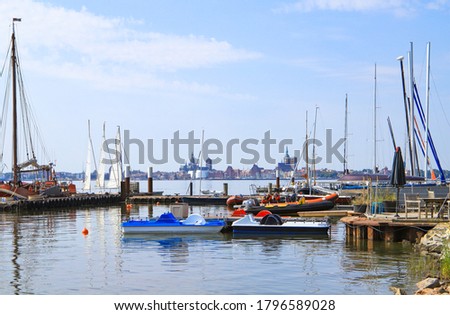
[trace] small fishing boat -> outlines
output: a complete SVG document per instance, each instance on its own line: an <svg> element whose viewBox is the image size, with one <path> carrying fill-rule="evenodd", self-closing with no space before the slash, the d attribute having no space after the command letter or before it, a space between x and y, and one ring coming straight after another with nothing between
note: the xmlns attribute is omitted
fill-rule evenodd
<svg viewBox="0 0 450 315"><path fill-rule="evenodd" d="M136 234L149 233L159 233L178 234L183 233L187 234L190 233L195 234L202 233L217 233L221 231L225 224L224 220L215 219L211 220L207 220L199 214L192 214L184 220L178 220L172 213L167 212L157 218L149 219L132 219L121 223L123 233L132 233Z"/></svg>
<svg viewBox="0 0 450 315"><path fill-rule="evenodd" d="M284 219L276 214L268 214L258 221L252 214L247 214L242 218L232 223L232 228L233 234L247 234L270 235L288 234L297 235L301 234L318 235L322 235L327 234L330 227L330 222L326 219L316 220L312 220L304 218L294 218Z"/></svg>

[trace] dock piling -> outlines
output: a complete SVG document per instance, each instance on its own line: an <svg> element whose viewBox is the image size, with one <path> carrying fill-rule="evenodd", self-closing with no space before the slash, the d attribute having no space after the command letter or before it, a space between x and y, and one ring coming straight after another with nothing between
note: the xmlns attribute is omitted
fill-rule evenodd
<svg viewBox="0 0 450 315"><path fill-rule="evenodd" d="M223 183L223 194L224 196L228 196L228 183Z"/></svg>
<svg viewBox="0 0 450 315"><path fill-rule="evenodd" d="M148 192L151 196L153 193L153 169L154 168L150 167L148 169Z"/></svg>
<svg viewBox="0 0 450 315"><path fill-rule="evenodd" d="M279 193L280 187L280 181L279 172L280 171L276 170L276 188Z"/></svg>

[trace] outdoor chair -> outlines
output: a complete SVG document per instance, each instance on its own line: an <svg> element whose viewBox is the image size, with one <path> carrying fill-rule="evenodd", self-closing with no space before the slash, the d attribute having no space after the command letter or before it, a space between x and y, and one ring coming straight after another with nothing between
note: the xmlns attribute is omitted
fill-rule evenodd
<svg viewBox="0 0 450 315"><path fill-rule="evenodd" d="M406 218L408 218L408 212L410 215L413 211L418 213L418 217L420 220L421 216L421 200L420 200L418 195L406 194L404 194L405 217Z"/></svg>

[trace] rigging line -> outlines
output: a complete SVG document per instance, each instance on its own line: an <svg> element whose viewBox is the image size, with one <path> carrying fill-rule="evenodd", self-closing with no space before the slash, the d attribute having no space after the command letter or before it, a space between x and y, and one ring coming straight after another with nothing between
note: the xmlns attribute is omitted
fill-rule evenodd
<svg viewBox="0 0 450 315"><path fill-rule="evenodd" d="M24 101L27 107L26 106L27 119L31 122L36 133L35 137L41 148L43 152L44 159L49 159L49 155L38 124L37 125L37 120L34 114L28 95L26 93L25 85L24 81L25 81L21 70L19 54L18 55L18 51L16 55L18 69L19 69L18 73L20 78L20 81L22 88L20 89L23 96ZM30 142L32 138L31 133L31 125L29 121L28 123ZM34 145L32 145L33 157L34 155Z"/></svg>
<svg viewBox="0 0 450 315"><path fill-rule="evenodd" d="M32 158L36 159L35 152L33 143L33 139L31 131L30 120L30 114L31 108L28 103L25 91L22 74L19 71L19 77L20 81L19 85L21 88L21 97L23 104L24 110L24 114L26 121L29 141L32 155Z"/></svg>
<svg viewBox="0 0 450 315"><path fill-rule="evenodd" d="M4 140L6 135L4 131L5 131L6 127L7 119L6 120L7 115L9 102L8 102L10 95L11 75L10 71L9 70L6 84L6 88L4 96L2 113L2 117L0 117L0 122L3 138Z"/></svg>
<svg viewBox="0 0 450 315"><path fill-rule="evenodd" d="M10 54L12 42L10 41L5 58L2 68L1 72L0 73L0 77L2 77L4 72L4 70L6 66L7 65L10 58Z"/></svg>
<svg viewBox="0 0 450 315"><path fill-rule="evenodd" d="M437 97L439 101L439 104L444 115L444 117L448 125L450 126L450 122L445 111L444 110L443 104L437 89L435 80L432 72L430 72L434 88Z"/></svg>
<svg viewBox="0 0 450 315"><path fill-rule="evenodd" d="M29 154L29 143L31 147L31 143L27 140L27 136L29 133L28 131L29 130L28 117L27 111L26 104L23 93L20 92L20 104L22 113L21 117L22 121L22 126L24 139L25 149L27 160L29 160L30 159ZM20 71L18 71L18 79L19 91L23 91L23 83L20 78ZM26 129L28 125L28 130Z"/></svg>
<svg viewBox="0 0 450 315"><path fill-rule="evenodd" d="M26 142L27 157L29 160L29 155L27 137L28 136L29 145L31 149L32 157L35 160L35 155L33 142L31 132L29 112L30 107L28 103L25 91L25 87L22 73L20 65L20 61L18 51L17 53L16 59L17 65L17 69L19 89L21 103L22 109L22 117L24 130L25 144Z"/></svg>
<svg viewBox="0 0 450 315"><path fill-rule="evenodd" d="M2 111L2 115L0 118L1 141L0 148L0 163L2 168L0 172L2 172L4 163L3 162L4 155L4 151L6 136L6 128L7 122L6 117L8 117L8 112L9 104L8 100L9 100L10 85L11 81L11 73L12 72L8 71L8 76L6 82L6 89L4 95L3 106Z"/></svg>

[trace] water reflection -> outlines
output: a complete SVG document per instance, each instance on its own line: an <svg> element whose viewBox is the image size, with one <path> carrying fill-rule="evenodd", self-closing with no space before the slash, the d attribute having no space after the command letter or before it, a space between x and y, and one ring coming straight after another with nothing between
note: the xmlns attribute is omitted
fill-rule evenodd
<svg viewBox="0 0 450 315"><path fill-rule="evenodd" d="M162 262L165 264L188 264L190 255L195 255L198 251L198 247L205 248L218 242L226 239L226 235L221 233L205 235L176 236L169 234L161 234L157 235L153 234L141 234L125 235L122 237L122 241L124 249L147 249L151 250L156 249L157 253L163 258Z"/></svg>
<svg viewBox="0 0 450 315"><path fill-rule="evenodd" d="M13 275L13 279L10 283L11 285L14 289L14 294L17 295L20 293L20 278L21 280L20 271L20 265L18 261L19 259L20 254L19 245L19 229L18 225L19 217L15 217L17 218L13 221L13 231L12 229L13 240L12 244L13 250L13 254L11 262L12 262Z"/></svg>
<svg viewBox="0 0 450 315"><path fill-rule="evenodd" d="M129 209L118 207L56 211L33 214L0 214L0 267L2 265L0 294L182 294L186 292L198 294L391 294L389 286L414 289L415 279L409 274L415 259L410 245L346 239L343 225L333 224L330 235L318 236L276 236L260 237L244 235L220 234L191 236L159 235L141 235L123 236L119 222L130 215L154 216L168 210L168 206L146 205ZM213 213L228 210L218 207L193 207L188 211L198 213ZM90 232L86 237L81 234L82 227L87 227Z"/></svg>
<svg viewBox="0 0 450 315"><path fill-rule="evenodd" d="M410 291L409 293L413 293L412 288L406 284L418 281L412 274L409 267L408 261L418 259L410 243L398 243L368 240L359 240L350 238L346 240L346 251L347 259L342 260L342 268L347 274L349 281L355 286L365 286L365 291L369 291L372 294L380 294L380 288L378 284L382 280L390 279L387 286L393 286L403 288Z"/></svg>

